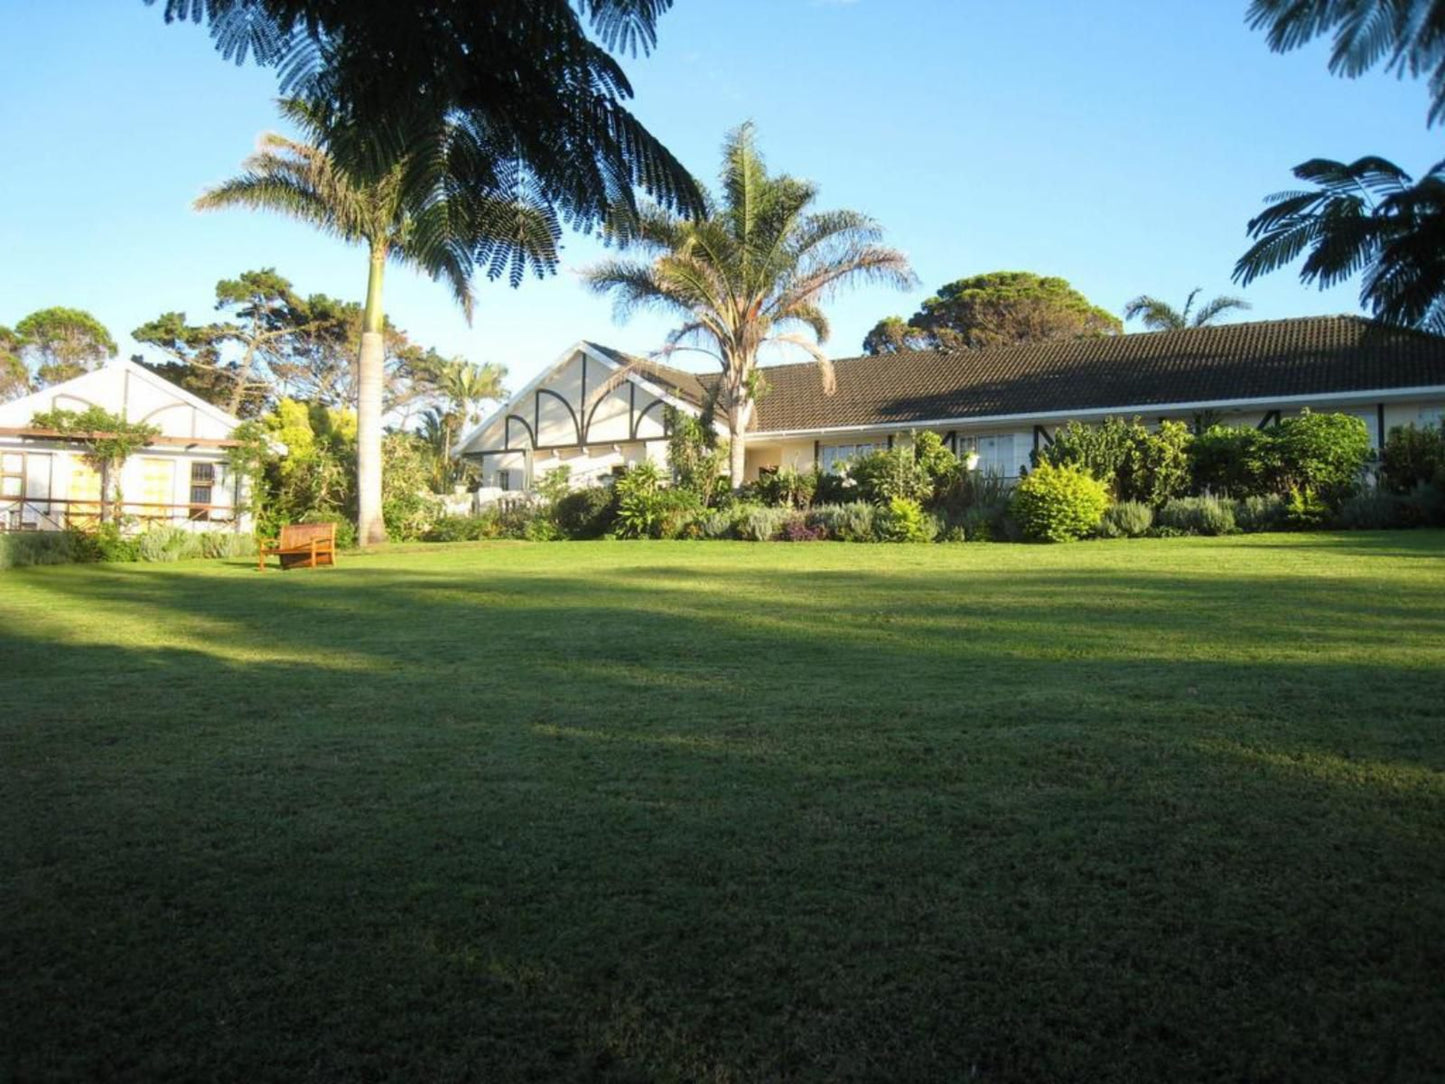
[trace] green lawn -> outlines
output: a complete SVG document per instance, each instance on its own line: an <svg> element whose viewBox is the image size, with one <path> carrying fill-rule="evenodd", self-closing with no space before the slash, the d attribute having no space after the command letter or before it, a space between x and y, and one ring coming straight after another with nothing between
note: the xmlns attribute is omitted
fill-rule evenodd
<svg viewBox="0 0 1445 1084"><path fill-rule="evenodd" d="M1441 1080L1445 1059L1445 533L1409 533L1023 545L477 544L344 557L338 569L261 576L243 564L48 568L0 573L0 961L1 1079L302 1081L1183 1080Z"/></svg>

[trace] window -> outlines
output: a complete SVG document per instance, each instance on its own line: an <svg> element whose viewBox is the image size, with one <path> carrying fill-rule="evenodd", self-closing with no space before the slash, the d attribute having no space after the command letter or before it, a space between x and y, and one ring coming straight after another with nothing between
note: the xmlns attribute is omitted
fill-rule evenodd
<svg viewBox="0 0 1445 1084"><path fill-rule="evenodd" d="M24 497L25 487L25 453L7 452L0 456L0 498L11 498L20 499Z"/></svg>
<svg viewBox="0 0 1445 1084"><path fill-rule="evenodd" d="M502 469L497 471L497 485L502 491L506 492L511 490L511 470Z"/></svg>
<svg viewBox="0 0 1445 1084"><path fill-rule="evenodd" d="M1433 404L1421 407L1418 413L1417 426L1422 427L1429 425L1438 426L1445 422L1445 405L1439 404Z"/></svg>
<svg viewBox="0 0 1445 1084"><path fill-rule="evenodd" d="M849 462L878 450L880 446L872 443L832 445L820 447L820 467L826 473L837 473Z"/></svg>
<svg viewBox="0 0 1445 1084"><path fill-rule="evenodd" d="M169 507L174 501L175 460L162 458L144 458L143 463L143 488L141 500L143 506L139 511L143 517L168 517L171 511Z"/></svg>
<svg viewBox="0 0 1445 1084"><path fill-rule="evenodd" d="M1009 434L982 436L976 438L976 447L979 457L978 470L982 473L989 473L1004 477L1012 477L1018 474L1018 462L1015 451L1015 434Z"/></svg>
<svg viewBox="0 0 1445 1084"><path fill-rule="evenodd" d="M215 464L208 462L192 462L190 476L190 519L204 521L210 519L210 510L208 506L213 503L213 490L216 480Z"/></svg>

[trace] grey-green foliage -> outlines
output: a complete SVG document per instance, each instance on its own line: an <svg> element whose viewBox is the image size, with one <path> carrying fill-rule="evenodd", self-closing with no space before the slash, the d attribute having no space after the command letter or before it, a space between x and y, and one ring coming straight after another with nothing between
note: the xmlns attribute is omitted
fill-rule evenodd
<svg viewBox="0 0 1445 1084"><path fill-rule="evenodd" d="M1281 529L1285 524L1288 513L1287 502L1283 497L1276 494L1252 495L1235 502L1234 509L1236 525L1242 532L1259 532Z"/></svg>
<svg viewBox="0 0 1445 1084"><path fill-rule="evenodd" d="M1157 521L1161 527L1188 534L1219 535L1230 533L1236 530L1235 501L1213 497L1193 497L1171 500L1158 512Z"/></svg>
<svg viewBox="0 0 1445 1084"><path fill-rule="evenodd" d="M828 538L849 542L877 542L875 527L876 506L867 502L854 502L845 504L816 506L808 512L808 523L825 528Z"/></svg>
<svg viewBox="0 0 1445 1084"><path fill-rule="evenodd" d="M1153 525L1154 513L1152 507L1145 503L1136 501L1124 501L1115 504L1106 509L1097 532L1104 538L1140 537L1146 534Z"/></svg>
<svg viewBox="0 0 1445 1084"><path fill-rule="evenodd" d="M142 561L153 563L166 563L202 556L202 546L198 535L183 528L173 526L157 525L147 529L138 539L139 554Z"/></svg>

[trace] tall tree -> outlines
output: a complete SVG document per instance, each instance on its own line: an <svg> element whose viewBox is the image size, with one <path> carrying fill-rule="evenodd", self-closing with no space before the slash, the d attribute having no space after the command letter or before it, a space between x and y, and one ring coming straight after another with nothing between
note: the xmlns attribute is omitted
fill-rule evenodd
<svg viewBox="0 0 1445 1084"><path fill-rule="evenodd" d="M486 402L504 400L508 394L505 385L507 371L505 367L494 363L477 364L458 358L444 365L436 382L437 388L462 426L478 424L481 420L481 405Z"/></svg>
<svg viewBox="0 0 1445 1084"><path fill-rule="evenodd" d="M368 250L369 269L357 368L358 444L358 538L367 545L385 541L381 487L382 389L385 357L384 274L388 260L407 264L449 285L469 321L473 303L470 281L479 252L493 252L492 273L500 274L510 258L515 278L528 265L540 273L555 266L557 231L548 209L535 203L528 192L493 198L477 193L459 193L451 179L432 173L430 188L414 184L412 157L403 157L375 179L352 172L334 159L325 146L336 133L314 106L293 99L282 103L283 113L311 137L307 143L272 134L263 136L260 149L244 162L245 173L204 193L195 203L202 211L244 206L287 215ZM445 156L452 144L428 146L429 133L418 129L411 144L417 156L434 151ZM450 134L458 144L469 141L468 134L457 129Z"/></svg>
<svg viewBox="0 0 1445 1084"><path fill-rule="evenodd" d="M613 294L620 318L640 308L657 308L684 321L669 335L664 353L689 348L713 357L721 366L717 405L727 419L730 437L730 479L735 487L744 481L746 434L765 375L758 367L759 349L769 342L798 346L820 366L826 389L832 390L832 368L820 347L831 330L820 305L844 286L872 280L908 289L916 281L903 253L881 245L882 230L872 219L853 211L812 211L817 192L815 185L784 175L769 175L755 144L753 126L746 124L729 133L724 145L720 201L708 197L705 216L695 220L650 207L625 224L624 242L650 257L644 261L610 260L587 270L583 276L594 291Z"/></svg>
<svg viewBox="0 0 1445 1084"><path fill-rule="evenodd" d="M612 52L647 53L655 45L657 24L671 0L409 0L165 0L165 19L206 22L220 54L240 64L250 59L280 72L282 93L310 99L336 134L330 147L350 173L379 179L401 160L410 160L409 181L430 192L444 176L461 192L514 201L522 191L581 230L600 226L619 204L634 210L637 186L662 205L689 214L701 210L700 193L688 172L624 106L634 92ZM479 258L516 262L532 258L526 238L494 229ZM434 153L416 155L418 143L427 143Z"/></svg>
<svg viewBox="0 0 1445 1084"><path fill-rule="evenodd" d="M54 385L91 371L117 353L117 347L108 330L91 314L82 310L60 307L53 307L32 313L18 322L13 333L19 340L22 356L34 369L35 382L41 387Z"/></svg>
<svg viewBox="0 0 1445 1084"><path fill-rule="evenodd" d="M21 355L23 340L13 329L0 325L0 403L26 394L30 389L30 375Z"/></svg>
<svg viewBox="0 0 1445 1084"><path fill-rule="evenodd" d="M1235 265L1234 280L1246 284L1305 255L1300 280L1327 288L1363 272L1359 302L1380 320L1445 332L1445 162L1437 163L1417 181L1399 166L1380 156L1365 156L1350 162L1316 158L1296 166L1293 175L1313 188L1280 192L1267 198L1268 207L1247 224L1254 243ZM1333 36L1330 71L1353 78L1381 64L1400 75L1428 75L1431 100L1427 123L1445 121L1445 0L1252 0L1248 16L1251 26L1267 29L1270 48L1284 53L1322 36Z"/></svg>
<svg viewBox="0 0 1445 1084"><path fill-rule="evenodd" d="M1197 310L1193 310L1193 303L1203 288L1196 288L1190 292L1182 309L1175 309L1166 302L1150 295L1141 295L1128 302L1124 311L1125 321L1139 319L1147 329L1156 331L1206 327L1215 323L1227 312L1249 310L1252 306L1240 297L1218 296L1203 305Z"/></svg>
<svg viewBox="0 0 1445 1084"><path fill-rule="evenodd" d="M919 310L905 322L895 316L879 322L863 342L868 353L888 353L903 349L965 350L1122 333L1122 323L1109 312L1092 304L1064 279L1017 271L999 271L953 281L923 302Z"/></svg>

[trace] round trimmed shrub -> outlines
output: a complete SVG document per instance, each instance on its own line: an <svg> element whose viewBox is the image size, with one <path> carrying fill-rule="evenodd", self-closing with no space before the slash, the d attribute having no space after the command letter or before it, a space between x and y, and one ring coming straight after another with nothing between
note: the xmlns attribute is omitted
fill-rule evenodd
<svg viewBox="0 0 1445 1084"><path fill-rule="evenodd" d="M905 497L894 497L885 505L880 506L875 515L875 530L880 540L890 542L930 542L937 534L937 522L924 510L918 501Z"/></svg>
<svg viewBox="0 0 1445 1084"><path fill-rule="evenodd" d="M1098 526L1109 503L1107 486L1086 472L1071 466L1058 467L1044 461L1020 481L1015 489L1011 503L1011 512L1027 538L1038 541L1063 542L1076 540L1090 533Z"/></svg>

